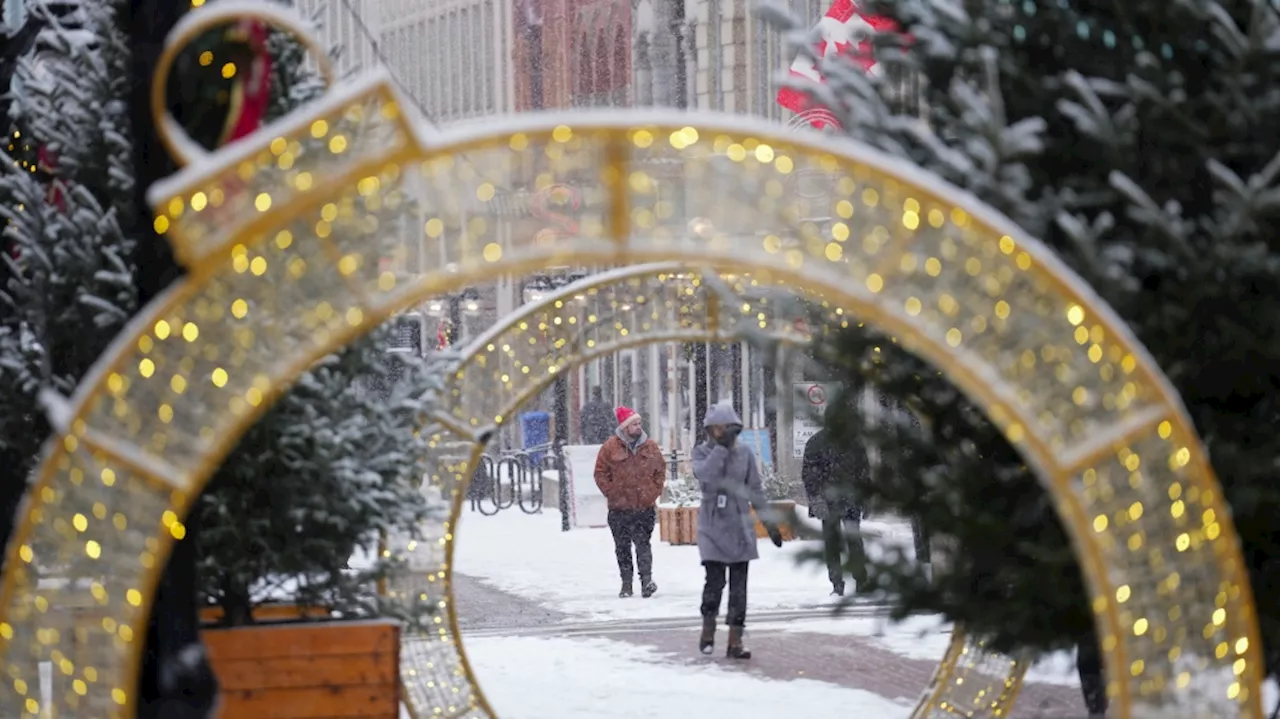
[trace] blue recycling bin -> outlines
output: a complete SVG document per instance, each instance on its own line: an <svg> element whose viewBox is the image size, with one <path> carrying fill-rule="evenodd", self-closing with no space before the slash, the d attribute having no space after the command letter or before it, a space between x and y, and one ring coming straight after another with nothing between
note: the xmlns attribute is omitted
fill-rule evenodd
<svg viewBox="0 0 1280 719"><path fill-rule="evenodd" d="M523 413L520 418L521 424L522 446L526 451L533 447L549 444L551 427L550 413L542 411ZM546 454L545 450L530 453L530 457L537 466L541 463L542 457Z"/></svg>

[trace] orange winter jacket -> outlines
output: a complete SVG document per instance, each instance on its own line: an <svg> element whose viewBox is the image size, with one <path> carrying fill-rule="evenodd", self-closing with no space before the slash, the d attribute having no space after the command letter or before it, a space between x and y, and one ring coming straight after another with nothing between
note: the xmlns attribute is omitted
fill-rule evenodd
<svg viewBox="0 0 1280 719"><path fill-rule="evenodd" d="M645 439L633 454L616 434L605 441L598 453L594 471L594 477L597 485L606 498L610 510L648 509L654 507L661 495L665 482L666 465L658 445L652 440Z"/></svg>

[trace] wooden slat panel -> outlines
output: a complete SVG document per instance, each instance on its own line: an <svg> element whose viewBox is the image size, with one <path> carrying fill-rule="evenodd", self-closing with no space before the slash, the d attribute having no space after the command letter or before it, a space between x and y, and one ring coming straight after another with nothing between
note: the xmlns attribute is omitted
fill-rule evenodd
<svg viewBox="0 0 1280 719"><path fill-rule="evenodd" d="M696 544L697 538L697 517L698 507L661 508L658 509L661 524L660 539L674 545L685 545Z"/></svg>
<svg viewBox="0 0 1280 719"><path fill-rule="evenodd" d="M796 539L796 534L795 529L789 522L785 522L779 525L780 533L783 541L791 541ZM781 512L789 514L795 510L795 502L791 501L773 501L769 503ZM755 523L756 535L759 538L765 538L769 535L764 525L756 516L753 509L752 514L756 521Z"/></svg>
<svg viewBox="0 0 1280 719"><path fill-rule="evenodd" d="M328 688L317 687L255 691L224 692L222 696L222 709L219 719L399 719L399 692L383 686L367 686Z"/></svg>
<svg viewBox="0 0 1280 719"><path fill-rule="evenodd" d="M292 604L268 604L253 608L252 615L255 621L266 622L304 618L313 619L323 619L332 615L329 610L319 607L302 607ZM200 621L205 624L215 624L223 618L224 612L221 606L208 606L200 609Z"/></svg>
<svg viewBox="0 0 1280 719"><path fill-rule="evenodd" d="M382 685L393 691L398 677L398 655L394 653L373 653L335 656L303 657L279 657L264 659L216 661L216 672L220 683L225 691L252 690L277 688L359 686L364 685Z"/></svg>
<svg viewBox="0 0 1280 719"><path fill-rule="evenodd" d="M380 621L265 626L205 631L202 636L210 649L210 659L222 685L222 719L399 719L399 627L396 623Z"/></svg>
<svg viewBox="0 0 1280 719"><path fill-rule="evenodd" d="M399 644L399 628L396 624L378 621L367 622L321 623L211 630L203 631L202 636L209 648L211 659L216 662L244 659L263 659L277 657L312 657L357 654L396 652Z"/></svg>

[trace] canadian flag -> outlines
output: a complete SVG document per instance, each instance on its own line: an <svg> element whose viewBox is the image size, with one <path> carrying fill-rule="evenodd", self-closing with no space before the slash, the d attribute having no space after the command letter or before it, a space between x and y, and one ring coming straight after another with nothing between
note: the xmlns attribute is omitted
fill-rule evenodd
<svg viewBox="0 0 1280 719"><path fill-rule="evenodd" d="M888 18L859 14L852 0L835 0L817 26L821 39L816 47L817 55L824 59L833 55L847 55L867 72L876 73L878 67L872 55L871 43L864 39L877 32L896 30L896 24ZM793 87L784 87L779 90L777 101L779 105L806 118L816 128L821 129L828 125L840 126L830 110L816 103L804 89ZM790 77L796 81L808 81L819 84L825 83L817 64L804 55L798 55L790 67Z"/></svg>

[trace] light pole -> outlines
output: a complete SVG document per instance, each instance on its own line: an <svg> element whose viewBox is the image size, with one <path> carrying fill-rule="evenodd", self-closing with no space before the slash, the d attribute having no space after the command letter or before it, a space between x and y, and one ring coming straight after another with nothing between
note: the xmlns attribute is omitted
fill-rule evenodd
<svg viewBox="0 0 1280 719"><path fill-rule="evenodd" d="M479 292L473 288L466 288L459 292L439 296L426 301L425 314L445 323L445 331L443 339L437 334L439 348L454 347L468 335L465 329L464 317L478 317L482 311ZM425 347L427 340L424 331L423 343Z"/></svg>
<svg viewBox="0 0 1280 719"><path fill-rule="evenodd" d="M567 372L559 371L555 380L553 394L554 439L552 445L559 473L558 486L558 498L561 517L562 531L570 531L570 498L568 484L565 480L566 472L563 448L568 442L569 425L568 387ZM584 278L586 273L576 272L562 272L552 275L535 275L526 280L522 293L524 304L534 304L542 301L549 293ZM577 296L571 301L576 310L586 301L584 296Z"/></svg>
<svg viewBox="0 0 1280 719"><path fill-rule="evenodd" d="M582 279L586 274L579 272L562 271L552 275L535 275L526 281L523 291L523 297L526 304L540 302L548 293ZM559 372L554 383L554 425L557 442L567 443L569 435L568 378L566 372Z"/></svg>

